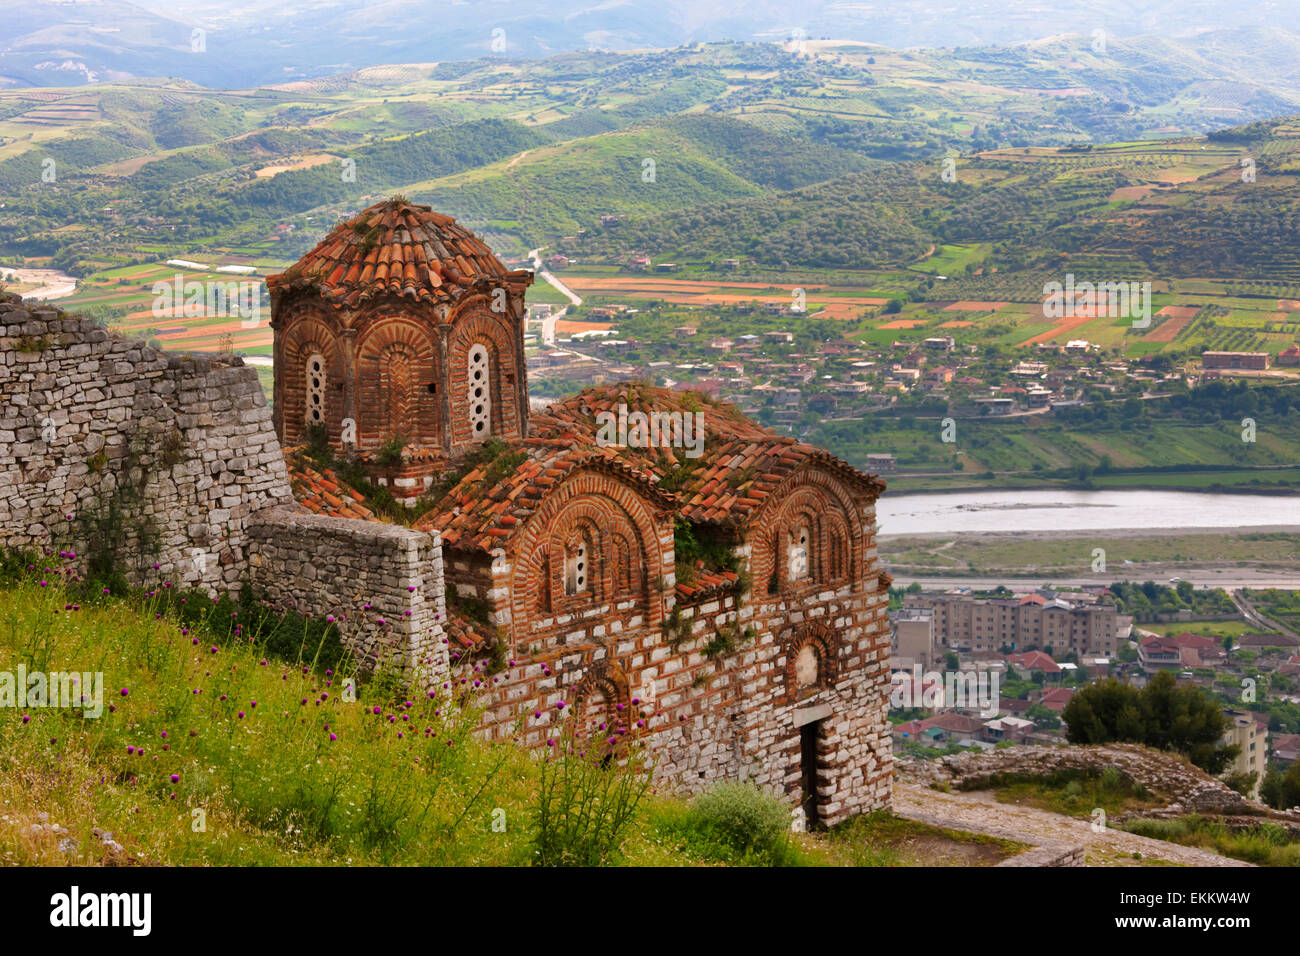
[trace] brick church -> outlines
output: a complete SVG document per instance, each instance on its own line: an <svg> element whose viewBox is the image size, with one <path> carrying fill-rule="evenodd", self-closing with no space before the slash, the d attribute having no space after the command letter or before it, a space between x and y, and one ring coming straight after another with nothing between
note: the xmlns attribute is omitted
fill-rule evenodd
<svg viewBox="0 0 1300 956"><path fill-rule="evenodd" d="M507 269L485 244L451 218L396 198L371 207L332 230L318 246L282 274L269 277L274 328L274 424L286 450L313 438L357 464L420 515L415 527L440 537L447 602L445 632L463 673L493 673L484 732L505 737L519 724L526 744L543 747L557 733L557 714L571 714L594 746L615 748L640 735L654 748L658 777L689 793L724 778L747 779L798 804L810 823L831 824L890 802L888 583L875 549L875 502L885 485L823 451L761 428L732 407L692 393L628 382L591 388L541 411L530 411L525 354L525 294L533 273ZM337 476L295 484L297 498L328 514L374 517ZM664 424L702 423L703 448L685 449L634 428L611 441L605 424L619 417Z"/></svg>

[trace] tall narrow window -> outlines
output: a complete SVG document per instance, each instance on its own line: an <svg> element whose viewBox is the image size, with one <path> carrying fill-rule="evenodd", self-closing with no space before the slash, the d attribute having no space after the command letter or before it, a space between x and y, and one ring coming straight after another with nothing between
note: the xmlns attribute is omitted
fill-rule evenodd
<svg viewBox="0 0 1300 956"><path fill-rule="evenodd" d="M470 348L468 355L468 392L471 430L474 440L485 439L491 435L490 365L488 349L480 343Z"/></svg>
<svg viewBox="0 0 1300 956"><path fill-rule="evenodd" d="M809 575L809 531L807 526L801 526L796 530L791 539L789 550L789 576L792 581L806 579Z"/></svg>
<svg viewBox="0 0 1300 956"><path fill-rule="evenodd" d="M586 539L579 539L577 548L566 556L566 567L565 584L566 594L573 595L587 590L589 576L588 571L589 548Z"/></svg>
<svg viewBox="0 0 1300 956"><path fill-rule="evenodd" d="M324 423L324 397L326 386L325 360L320 353L310 355L306 364L306 422L309 426Z"/></svg>

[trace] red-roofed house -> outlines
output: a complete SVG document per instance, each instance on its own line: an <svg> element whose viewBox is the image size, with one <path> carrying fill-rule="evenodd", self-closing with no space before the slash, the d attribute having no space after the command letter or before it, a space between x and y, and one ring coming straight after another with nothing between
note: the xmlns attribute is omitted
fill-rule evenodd
<svg viewBox="0 0 1300 956"><path fill-rule="evenodd" d="M1138 654L1140 667L1148 674L1160 670L1175 670L1183 667L1182 649L1175 640L1164 637L1147 637L1140 642Z"/></svg>
<svg viewBox="0 0 1300 956"><path fill-rule="evenodd" d="M1286 767L1300 759L1300 734L1275 734L1272 738L1272 753L1274 760Z"/></svg>
<svg viewBox="0 0 1300 956"><path fill-rule="evenodd" d="M1075 692L1075 688L1054 688L1045 691L1039 702L1044 706L1058 713L1062 712Z"/></svg>
<svg viewBox="0 0 1300 956"><path fill-rule="evenodd" d="M1023 674L1027 674L1035 670L1041 671L1047 676L1059 675L1063 670L1056 661L1049 655L1041 651L1029 651L1008 656L1007 660L1010 665Z"/></svg>

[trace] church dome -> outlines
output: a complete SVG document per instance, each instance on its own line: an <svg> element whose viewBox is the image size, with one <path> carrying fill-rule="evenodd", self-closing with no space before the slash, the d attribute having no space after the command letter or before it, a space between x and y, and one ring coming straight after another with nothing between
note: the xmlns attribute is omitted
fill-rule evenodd
<svg viewBox="0 0 1300 956"><path fill-rule="evenodd" d="M451 217L433 211L430 207L395 198L370 206L352 218L339 224L312 250L283 272L267 278L268 286L274 295L293 289L313 289L335 307L354 306L367 299L384 294L400 296L415 302L453 301L472 289L496 285L528 285L532 277L527 270L508 271L485 243Z"/></svg>

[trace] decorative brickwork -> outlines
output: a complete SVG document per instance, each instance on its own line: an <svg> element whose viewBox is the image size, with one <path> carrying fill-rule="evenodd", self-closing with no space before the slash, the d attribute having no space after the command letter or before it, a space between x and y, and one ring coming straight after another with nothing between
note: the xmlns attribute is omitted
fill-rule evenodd
<svg viewBox="0 0 1300 956"><path fill-rule="evenodd" d="M532 274L508 271L472 233L427 208L393 200L367 209L280 276L270 277L275 343L275 433L295 443L319 420L336 452L354 452L402 499L413 499L451 467L459 477L413 530L379 522L335 472L296 465L292 485L304 504L289 507L289 476L252 370L202 357L167 356L51 310L25 311L14 297L0 297L5 402L0 415L0 524L8 545L39 544L72 532L66 519L124 476L149 473L147 510L163 529L162 570L184 580L181 564L197 547L213 559L193 580L232 590L245 581L287 607L344 619L344 639L370 664L396 664L431 686L489 650L509 664L495 675L481 731L491 738L522 732L524 744L544 748L562 714L576 714L583 734L613 754L637 737L652 748L661 785L689 793L726 778L749 779L825 825L890 803L888 580L875 549L875 502L884 484L819 449L770 433L727 405L691 394L626 383L592 389L530 415L522 338L523 295ZM598 439L597 416L617 409L703 418L704 449L697 459L670 447L621 447ZM508 459L459 461L491 438L502 438ZM373 452L397 435L409 442L399 459L378 463ZM144 435L138 459L129 451L135 435Z"/></svg>
<svg viewBox="0 0 1300 956"><path fill-rule="evenodd" d="M332 448L372 454L387 442L400 438L409 450L403 456L404 478L425 479L446 465L446 460L494 437L514 442L525 436L528 403L523 358L524 291L533 278L528 271L508 271L483 243L452 219L421 206L395 200L376 204L333 230L316 248L282 274L269 276L276 369L275 429L285 445L300 442L312 420L309 364L317 354L326 360L323 418ZM470 382L470 357L486 353L476 381Z"/></svg>

